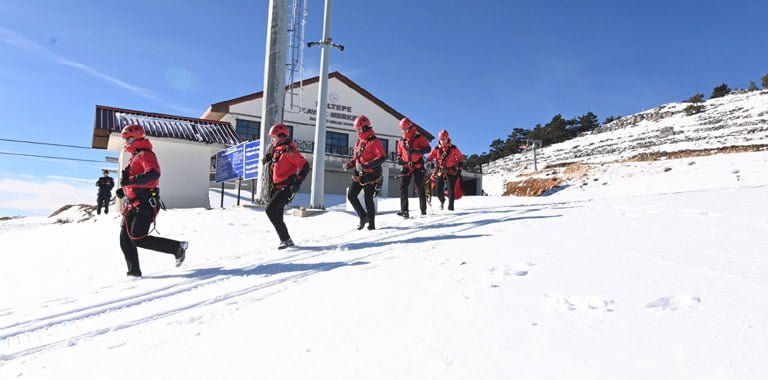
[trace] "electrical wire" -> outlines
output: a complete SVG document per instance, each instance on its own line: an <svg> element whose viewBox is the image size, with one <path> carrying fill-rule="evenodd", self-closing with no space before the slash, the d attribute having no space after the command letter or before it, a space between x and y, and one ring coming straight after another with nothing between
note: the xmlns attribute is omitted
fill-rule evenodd
<svg viewBox="0 0 768 380"><path fill-rule="evenodd" d="M57 146L62 147L66 147L82 149L93 149L93 148L85 146L81 146L62 144L50 143L31 141L10 139L0 138L0 141L6 141L10 142L23 143L41 145Z"/></svg>
<svg viewBox="0 0 768 380"><path fill-rule="evenodd" d="M107 161L103 160L93 160L62 157L49 156L39 155L24 154L18 153L4 152L0 152L0 154L5 155L21 156L28 157L33 157L53 159L64 160L77 161L88 162L92 162L103 163Z"/></svg>

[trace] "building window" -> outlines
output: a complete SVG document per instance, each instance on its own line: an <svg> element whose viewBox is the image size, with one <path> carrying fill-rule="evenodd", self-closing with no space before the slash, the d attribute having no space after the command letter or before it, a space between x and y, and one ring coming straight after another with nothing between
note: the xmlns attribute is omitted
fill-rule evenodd
<svg viewBox="0 0 768 380"><path fill-rule="evenodd" d="M388 144L389 140L384 138L379 138L379 139L382 143L384 150L385 154L389 155L389 153Z"/></svg>
<svg viewBox="0 0 768 380"><path fill-rule="evenodd" d="M348 143L349 136L345 133L341 133L326 131L326 153L341 155L350 155L350 149Z"/></svg>
<svg viewBox="0 0 768 380"><path fill-rule="evenodd" d="M236 131L240 138L245 141L252 140L260 140L260 128L261 124L259 121L255 121L242 119L236 119Z"/></svg>

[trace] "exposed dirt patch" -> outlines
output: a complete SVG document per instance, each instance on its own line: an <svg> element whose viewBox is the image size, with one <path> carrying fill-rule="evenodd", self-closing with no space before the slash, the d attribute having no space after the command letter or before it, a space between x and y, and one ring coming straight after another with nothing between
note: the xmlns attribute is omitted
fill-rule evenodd
<svg viewBox="0 0 768 380"><path fill-rule="evenodd" d="M731 146L712 149L694 150L687 150L672 152L663 152L643 153L626 160L630 162L643 161L655 161L675 159L713 155L717 154L736 153L763 151L768 150L768 145L763 144L761 145Z"/></svg>
<svg viewBox="0 0 768 380"><path fill-rule="evenodd" d="M505 184L506 189L503 195L506 196L538 196L563 182L557 178L548 178L544 179L534 178L529 178L522 181L509 182Z"/></svg>

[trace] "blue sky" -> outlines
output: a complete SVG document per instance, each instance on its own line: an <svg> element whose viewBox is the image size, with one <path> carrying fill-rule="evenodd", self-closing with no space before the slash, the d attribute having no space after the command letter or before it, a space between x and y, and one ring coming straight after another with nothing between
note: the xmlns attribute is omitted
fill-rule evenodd
<svg viewBox="0 0 768 380"><path fill-rule="evenodd" d="M486 152L492 139L503 138L514 128L531 128L559 113L568 118L592 111L600 118L630 114L668 102L683 100L700 91L709 97L712 88L724 82L733 88L744 87L768 73L767 24L768 3L763 1L536 1L382 1L333 0L332 38L346 47L344 52L332 51L331 70L338 70L431 132L448 129L465 154ZM0 113L0 139L31 140L90 147L96 104L197 117L211 104L261 90L268 1L190 0L183 2L152 0L114 1L2 0L0 8L0 100L5 112ZM16 198L21 205L25 192L41 191L44 199L58 196L42 191L62 184L91 186L106 163L27 158L0 154L0 216L9 213ZM0 141L0 151L103 160L107 151L40 146ZM310 5L306 36L308 41L321 39L323 1L313 0ZM306 49L305 66L311 76L319 71L319 49Z"/></svg>

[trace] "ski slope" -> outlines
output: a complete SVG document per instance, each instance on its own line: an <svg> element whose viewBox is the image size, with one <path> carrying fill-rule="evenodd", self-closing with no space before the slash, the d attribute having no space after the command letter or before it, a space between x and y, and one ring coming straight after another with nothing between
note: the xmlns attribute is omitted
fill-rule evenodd
<svg viewBox="0 0 768 380"><path fill-rule="evenodd" d="M53 223L56 218L31 217L0 222L0 379L200 379L223 378L317 379L439 379L678 378L759 379L768 377L768 302L764 295L768 285L768 152L756 152L606 166L588 186L571 186L544 198L467 197L457 201L455 213L431 209L427 217L404 220L396 216L398 199L381 199L376 231L356 230L357 218L338 204L322 214L307 218L285 216L297 249L278 251L276 234L261 209L247 208L172 210L160 214L156 230L164 236L191 241L186 263L177 269L172 256L139 249L144 279L128 278L118 242L119 217L110 213L79 223Z"/></svg>

